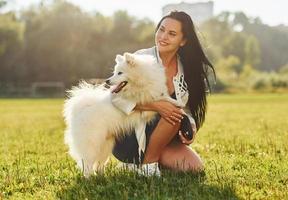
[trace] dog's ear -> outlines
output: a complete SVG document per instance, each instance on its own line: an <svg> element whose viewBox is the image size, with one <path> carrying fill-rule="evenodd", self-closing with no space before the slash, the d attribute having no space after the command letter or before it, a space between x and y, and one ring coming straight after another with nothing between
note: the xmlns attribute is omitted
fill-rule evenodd
<svg viewBox="0 0 288 200"><path fill-rule="evenodd" d="M117 54L115 60L116 63L119 63L123 61L124 59L125 58L121 55Z"/></svg>
<svg viewBox="0 0 288 200"><path fill-rule="evenodd" d="M128 64L130 65L128 66L135 67L136 65L136 63L135 58L133 54L129 53L125 52L127 53L124 53L124 57L127 63Z"/></svg>

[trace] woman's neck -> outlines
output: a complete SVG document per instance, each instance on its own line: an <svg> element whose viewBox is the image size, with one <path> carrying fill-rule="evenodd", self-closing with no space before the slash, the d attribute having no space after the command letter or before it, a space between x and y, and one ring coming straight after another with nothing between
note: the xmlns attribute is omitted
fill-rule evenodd
<svg viewBox="0 0 288 200"><path fill-rule="evenodd" d="M172 66L170 65L177 60L176 53L177 52L167 53L163 53L159 52L159 55L162 61L162 64L166 67Z"/></svg>

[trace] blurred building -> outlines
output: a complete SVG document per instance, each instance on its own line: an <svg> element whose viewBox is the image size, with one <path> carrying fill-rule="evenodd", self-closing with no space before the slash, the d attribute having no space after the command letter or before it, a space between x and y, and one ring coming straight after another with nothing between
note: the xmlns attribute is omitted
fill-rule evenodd
<svg viewBox="0 0 288 200"><path fill-rule="evenodd" d="M169 4L163 7L162 10L162 16L169 14L171 11L175 11L175 10L179 11L183 11L185 12L191 16L193 21L197 24L199 24L204 21L209 19L214 16L213 15L214 7L214 3L211 1L207 1L209 2L200 2L190 3L182 2L178 4Z"/></svg>

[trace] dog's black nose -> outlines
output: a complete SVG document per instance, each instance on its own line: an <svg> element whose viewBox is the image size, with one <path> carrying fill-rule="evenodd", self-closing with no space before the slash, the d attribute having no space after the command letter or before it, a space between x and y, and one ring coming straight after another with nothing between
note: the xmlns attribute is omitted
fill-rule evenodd
<svg viewBox="0 0 288 200"><path fill-rule="evenodd" d="M108 79L104 82L109 85L111 84L111 81Z"/></svg>

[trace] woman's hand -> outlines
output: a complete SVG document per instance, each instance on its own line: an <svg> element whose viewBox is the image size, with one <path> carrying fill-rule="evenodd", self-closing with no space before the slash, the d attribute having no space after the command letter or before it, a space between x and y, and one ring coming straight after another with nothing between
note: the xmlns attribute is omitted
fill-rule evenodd
<svg viewBox="0 0 288 200"><path fill-rule="evenodd" d="M142 105L136 105L135 109L145 111L153 111L158 112L161 116L163 118L171 124L174 125L177 123L181 122L181 118L182 120L183 118L182 114L185 112L183 110L171 103L167 101L161 100L160 101L156 101L148 104Z"/></svg>
<svg viewBox="0 0 288 200"><path fill-rule="evenodd" d="M179 130L179 134L180 140L181 140L183 144L190 145L192 142L193 144L193 142L195 138L195 136L197 132L196 125L195 124L191 124L193 132L193 136L191 140L188 140L184 137L182 132L180 131L182 130Z"/></svg>
<svg viewBox="0 0 288 200"><path fill-rule="evenodd" d="M171 124L174 125L177 123L180 123L183 118L183 110L180 108L176 106L170 102L162 100L158 101L155 101L153 104L154 107L156 112L158 112L161 116L163 118Z"/></svg>

